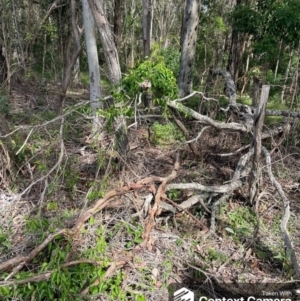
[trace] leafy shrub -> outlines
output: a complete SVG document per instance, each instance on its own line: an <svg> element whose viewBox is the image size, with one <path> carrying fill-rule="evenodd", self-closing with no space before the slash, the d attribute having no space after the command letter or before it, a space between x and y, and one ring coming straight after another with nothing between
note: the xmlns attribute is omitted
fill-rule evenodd
<svg viewBox="0 0 300 301"><path fill-rule="evenodd" d="M179 130L174 124L170 122L164 125L157 122L155 122L152 127L153 133L152 142L158 145L162 145L169 144L179 141L182 141L184 138L182 134Z"/></svg>
<svg viewBox="0 0 300 301"><path fill-rule="evenodd" d="M178 89L176 79L173 73L166 65L162 57L160 56L154 58L152 57L148 59L143 62L136 68L132 70L122 79L121 86L121 91L116 93L114 95L117 100L126 101L128 100L128 95L131 99L141 92L140 83L146 80L150 81L152 86L151 89L153 96L153 101L161 105L165 105L167 100L176 98L178 94Z"/></svg>

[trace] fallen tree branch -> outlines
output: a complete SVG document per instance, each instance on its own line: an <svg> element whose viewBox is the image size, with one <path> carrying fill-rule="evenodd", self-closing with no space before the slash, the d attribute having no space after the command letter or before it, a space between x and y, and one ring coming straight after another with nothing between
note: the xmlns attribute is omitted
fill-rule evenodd
<svg viewBox="0 0 300 301"><path fill-rule="evenodd" d="M194 154L195 156L200 157L200 153L198 149L196 144L195 143L194 139L190 140L190 135L188 131L185 127L183 123L179 120L175 114L176 111L174 109L170 109L170 111L172 115L175 122L181 131L185 138L185 139L189 141L187 142L190 148Z"/></svg>
<svg viewBox="0 0 300 301"><path fill-rule="evenodd" d="M296 118L300 118L300 112L296 112L281 110L266 110L266 116L280 116Z"/></svg>
<svg viewBox="0 0 300 301"><path fill-rule="evenodd" d="M230 105L235 105L236 103L236 89L235 84L230 73L227 71L222 69L220 70L214 69L210 69L209 72L210 76L215 76L220 75L224 78L226 87L226 91L229 97Z"/></svg>
<svg viewBox="0 0 300 301"><path fill-rule="evenodd" d="M167 182L172 180L176 177L179 166L179 156L177 156L176 162L173 169L172 173L167 177L149 177L133 183L120 189L109 191L103 198L98 200L97 202L81 215L77 219L69 228L65 228L58 231L52 234L49 234L47 238L41 243L37 246L27 255L18 255L0 264L0 271L8 271L16 267L20 270L23 266L34 259L48 244L54 240L59 236L71 237L75 237L80 231L83 227L86 221L87 221L95 214L99 211L106 207L109 202L115 197L132 191L133 190L147 187L151 184L155 182L160 182L161 184L156 194L154 207L151 209L150 223L145 232L146 234L144 241L147 242L147 240L150 236L150 232L152 228L155 214L158 212L159 205L161 197L165 189Z"/></svg>
<svg viewBox="0 0 300 301"><path fill-rule="evenodd" d="M250 173L250 168L247 168L247 163L250 159L250 158L253 154L253 149L250 150L250 151L241 157L238 163L234 174L229 184L227 184L216 186L210 186L204 185L197 183L181 183L171 184L167 185L166 190L167 191L171 190L172 189L193 189L202 191L207 192L220 193L229 194L231 193L238 188L242 186L243 182L242 179L249 175L249 171Z"/></svg>
<svg viewBox="0 0 300 301"><path fill-rule="evenodd" d="M153 206L150 210L148 218L146 222L145 230L143 236L143 241L140 246L140 247L145 248L146 246L149 250L150 249L152 248L151 233L152 228L154 227L156 223L155 221L155 217L159 211L159 208L160 202L163 196L168 182L176 178L178 169L179 169L179 155L177 152L176 157L176 161L174 165L174 167L170 175L164 178L163 178L155 196L155 201Z"/></svg>
<svg viewBox="0 0 300 301"><path fill-rule="evenodd" d="M203 223L192 214L188 211L186 209L188 208L182 208L182 206L180 205L178 205L170 199L166 197L166 194L164 197L165 201L166 200L176 208L179 210L177 211L183 211L189 215L197 224L199 224L204 231L207 231L208 229ZM194 196L189 199L189 203L190 207L198 202L200 202L200 198L196 198L199 196ZM205 208L209 211L205 205L202 206ZM201 204L203 204L203 200L201 199L202 200ZM187 205L186 203L185 205Z"/></svg>
<svg viewBox="0 0 300 301"><path fill-rule="evenodd" d="M25 129L37 130L41 128L45 127L50 124L54 123L59 120L62 119L63 119L70 114L74 112L79 108L88 104L89 104L89 101L83 101L72 106L72 109L71 109L64 114L58 116L50 120L38 125L32 126L19 126L17 127L12 131L5 135L1 135L0 138L6 138L12 135L16 132L20 130L27 130ZM86 115L85 118L87 118Z"/></svg>
<svg viewBox="0 0 300 301"><path fill-rule="evenodd" d="M291 256L291 260L293 264L296 279L300 279L300 269L298 261L295 253L294 248L292 243L287 229L287 225L290 217L290 206L289 201L286 196L281 186L274 176L271 169L271 159L270 155L268 151L265 147L262 147L262 150L265 156L266 160L266 167L271 183L273 184L282 200L284 210L283 211L283 215L282 220L280 224L280 229L282 233L284 243L285 247L290 255Z"/></svg>
<svg viewBox="0 0 300 301"><path fill-rule="evenodd" d="M221 202L226 201L230 198L230 195L226 194L225 194L216 201L213 204L213 205L211 209L211 221L210 230L206 235L208 236L212 234L215 234L216 228L215 222L216 218L216 211L218 206Z"/></svg>
<svg viewBox="0 0 300 301"><path fill-rule="evenodd" d="M217 129L224 130L230 130L243 132L247 133L251 130L246 126L238 123L232 122L231 123L221 122L216 121L205 115L203 115L175 101L170 101L168 104L169 107L174 108L182 112L188 116L190 116L199 121L203 124L210 125Z"/></svg>

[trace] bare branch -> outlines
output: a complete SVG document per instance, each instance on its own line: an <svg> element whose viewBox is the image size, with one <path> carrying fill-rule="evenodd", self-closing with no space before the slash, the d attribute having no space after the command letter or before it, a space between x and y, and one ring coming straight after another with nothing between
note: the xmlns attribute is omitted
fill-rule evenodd
<svg viewBox="0 0 300 301"><path fill-rule="evenodd" d="M296 279L300 279L300 269L298 261L295 253L294 248L289 235L287 228L290 216L290 203L285 194L281 186L274 176L271 169L271 159L270 155L268 151L265 147L262 147L262 150L265 156L266 160L266 168L271 182L275 187L277 191L281 198L283 205L283 215L282 220L280 225L280 229L282 233L283 239L285 246L289 252L291 257L291 261L292 261L295 273Z"/></svg>

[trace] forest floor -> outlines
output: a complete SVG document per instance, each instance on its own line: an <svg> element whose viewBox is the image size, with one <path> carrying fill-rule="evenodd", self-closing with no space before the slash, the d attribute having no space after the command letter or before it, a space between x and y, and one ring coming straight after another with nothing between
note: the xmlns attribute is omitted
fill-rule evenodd
<svg viewBox="0 0 300 301"><path fill-rule="evenodd" d="M68 226L96 202L111 191L152 176L167 177L173 171L177 152L180 158L178 171L172 183L200 183L204 185L215 186L229 183L242 153L234 156L220 156L220 154L233 152L249 142L249 138L237 132L219 131L209 127L196 143L202 156L196 158L174 124L164 118L148 122L141 118L137 126L130 127L128 132L130 151L128 157L120 169L113 146L112 133L106 136L104 142L96 142L90 137L91 121L87 117L88 105L80 107L65 117L63 133L63 159L52 173L47 174L59 160L61 152L58 136L60 124L51 121L55 116L55 92L58 88L54 86L42 88L18 85L14 88L9 103L9 111L6 116L11 129L20 129L12 136L15 144L16 162L5 179L6 183L0 190L0 244L0 263L19 255L26 255L50 233ZM179 205L194 195L201 195L205 206L199 203L181 212L162 208L151 231L151 248L138 248L142 242L147 220L147 212L143 212L143 200L153 193L159 184L154 182L154 187L147 187L122 194L114 198L86 222L84 229L72 240L71 247L64 262L85 258L116 262L122 258L127 262L122 267L122 280L119 285L127 294L146 297L141 299L131 297L127 300L172 300L172 291L182 287L188 288L199 295L223 297L252 295L254 288L260 292L281 290L279 284L291 282L294 276L289 254L285 254L281 232L279 227L283 211L280 197L267 176L263 172L263 180L260 186L258 199L254 205L249 205L249 186L246 178L245 185L231 194L228 200L220 203L217 212L215 233L210 232L212 204L220 198L220 194L204 193L200 191L172 189L166 192L167 198ZM299 133L295 132L292 138L273 137L262 142L271 154L273 172L290 201L291 215L288 226L298 259L300 259L300 162ZM79 102L88 100L88 90L84 86L70 89L65 107L70 108ZM182 120L190 131L191 138L195 137L203 127L200 123L188 119ZM51 260L51 256L45 251L43 258L26 264L26 270L36 272L40 262ZM98 293L90 300L118 300L118 297L109 297L109 288ZM14 195L23 191L34 182L31 188L15 202ZM32 128L31 137L26 140ZM174 209L174 205L165 201Z"/></svg>

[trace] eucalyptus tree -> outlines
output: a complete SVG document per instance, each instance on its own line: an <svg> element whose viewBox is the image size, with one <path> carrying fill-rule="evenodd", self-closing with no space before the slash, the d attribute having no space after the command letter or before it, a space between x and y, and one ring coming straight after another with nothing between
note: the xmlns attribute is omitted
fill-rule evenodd
<svg viewBox="0 0 300 301"><path fill-rule="evenodd" d="M143 8L142 21L143 27L142 25L143 32L142 37L143 35L143 51L144 57L148 57L150 56L151 38L151 31L152 11L152 1L150 0L143 0Z"/></svg>
<svg viewBox="0 0 300 301"><path fill-rule="evenodd" d="M120 83L122 75L120 66L118 53L111 28L109 23L105 14L102 0L88 0L89 5L93 15L95 23L99 33L101 42L105 57L106 63L108 68L109 78L111 85L114 86ZM115 142L116 148L118 152L122 157L126 157L128 150L128 146L127 127L125 119L122 115L116 117L114 124L115 132Z"/></svg>
<svg viewBox="0 0 300 301"><path fill-rule="evenodd" d="M184 97L191 93L192 85L192 74L194 65L197 37L199 22L199 14L200 4L198 0L186 0L182 36L181 43L181 47L180 68L178 81L179 91L180 97Z"/></svg>
<svg viewBox="0 0 300 301"><path fill-rule="evenodd" d="M100 99L101 95L100 78L100 72L98 54L96 37L95 28L95 24L92 12L89 5L88 0L82 0L82 8L84 24L85 36L86 47L88 60L89 71L90 85L90 103L92 111L93 116L96 117L96 109L102 106ZM94 117L95 122L97 121ZM96 123L93 127L95 128Z"/></svg>
<svg viewBox="0 0 300 301"><path fill-rule="evenodd" d="M94 17L95 23L99 33L103 50L104 52L106 63L108 68L109 78L110 82L114 85L119 83L121 79L121 72L118 52L116 46L114 42L113 34L109 23L104 12L103 4L102 0L88 0L91 9Z"/></svg>
<svg viewBox="0 0 300 301"><path fill-rule="evenodd" d="M114 3L114 41L117 48L119 47L119 45L121 37L121 30L122 8L121 6L122 2L121 0L115 0Z"/></svg>

